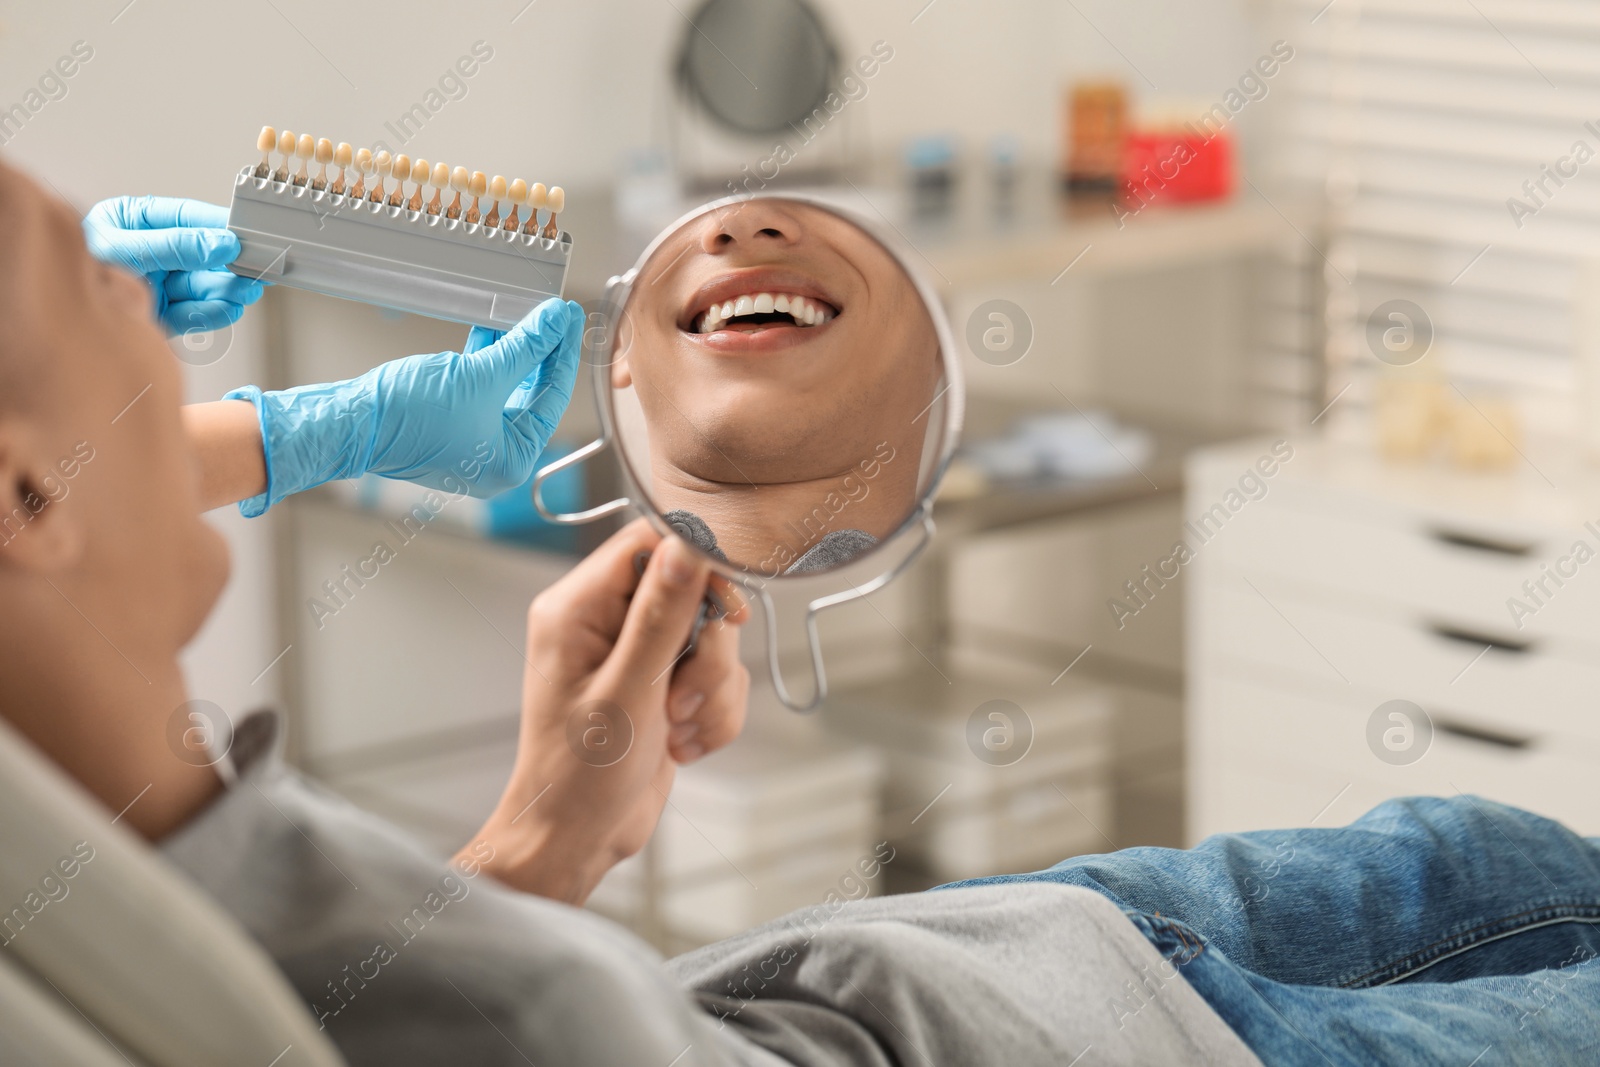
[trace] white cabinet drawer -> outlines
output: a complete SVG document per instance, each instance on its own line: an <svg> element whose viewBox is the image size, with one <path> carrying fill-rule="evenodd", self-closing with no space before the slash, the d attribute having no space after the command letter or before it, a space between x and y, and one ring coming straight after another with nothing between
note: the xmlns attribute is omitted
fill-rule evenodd
<svg viewBox="0 0 1600 1067"><path fill-rule="evenodd" d="M1209 671L1226 662L1269 675L1299 675L1313 685L1349 690L1373 706L1393 697L1415 701L1433 716L1532 740L1578 737L1600 742L1600 662L1587 660L1584 648L1555 637L1531 641L1523 652L1487 646L1453 624L1407 613L1332 607L1280 579L1214 573L1206 591L1209 611L1202 633L1196 633L1197 651Z"/></svg>
<svg viewBox="0 0 1600 1067"><path fill-rule="evenodd" d="M1087 645L1094 644L1097 657L1111 656L1134 663L1176 670L1181 665L1183 582L1173 583L1138 616L1137 622L1121 630L1107 604L1108 597L1124 595L1121 582L1140 578L1142 567L1168 556L1182 526L1177 499L1170 498L1097 512L1094 516L1032 523L957 541L949 549L946 612L955 644L996 636L1062 658L1062 665Z"/></svg>
<svg viewBox="0 0 1600 1067"><path fill-rule="evenodd" d="M1289 825L1340 825L1384 798L1414 795L1478 794L1558 819L1583 834L1600 833L1600 805L1596 801L1600 748L1578 743L1533 742L1515 749L1436 728L1426 751L1412 763L1397 766L1380 759L1368 745L1368 723L1376 705L1355 692L1331 694L1271 685L1223 670L1197 682L1191 695L1193 720L1190 745L1191 837L1218 831Z"/></svg>
<svg viewBox="0 0 1600 1067"><path fill-rule="evenodd" d="M1521 534L1486 533L1455 520L1435 522L1421 515L1373 513L1359 518L1295 506L1299 492L1283 492L1246 506L1200 548L1198 565L1270 573L1332 593L1438 613L1514 636L1564 635L1600 644L1600 557L1580 566L1575 559L1562 565L1570 575L1559 588L1550 577L1535 601L1522 586L1536 581L1581 539L1600 553L1600 538L1579 526L1563 533ZM1515 596L1535 612L1515 617L1507 601ZM1199 514L1200 506L1192 495L1190 514ZM1491 549L1491 542L1515 551ZM1473 540L1486 547L1468 547Z"/></svg>

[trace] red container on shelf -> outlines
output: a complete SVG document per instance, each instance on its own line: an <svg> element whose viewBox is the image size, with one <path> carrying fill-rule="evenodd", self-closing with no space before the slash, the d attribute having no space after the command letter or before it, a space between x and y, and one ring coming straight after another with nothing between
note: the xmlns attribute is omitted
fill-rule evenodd
<svg viewBox="0 0 1600 1067"><path fill-rule="evenodd" d="M1234 186L1233 148L1230 135L1225 129L1209 137L1188 127L1131 131L1126 138L1120 192L1127 206L1135 210L1142 206L1222 199L1230 195Z"/></svg>

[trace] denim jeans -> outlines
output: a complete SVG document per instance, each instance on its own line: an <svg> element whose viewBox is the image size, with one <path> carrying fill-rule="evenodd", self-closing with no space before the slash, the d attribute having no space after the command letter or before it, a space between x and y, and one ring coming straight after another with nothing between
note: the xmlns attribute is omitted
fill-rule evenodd
<svg viewBox="0 0 1600 1067"><path fill-rule="evenodd" d="M1600 1065L1600 839L1584 839L1551 820L1479 798L1412 798L1386 802L1344 828L1264 831L1211 836L1191 850L1140 848L1070 859L1045 871L962 882L1055 881L1085 887L1109 896L1266 1065L1427 1064L1479 1067L1497 1064ZM1118 1011L1136 1013L1141 998L1159 994L1159 977L1143 989L1124 990Z"/></svg>

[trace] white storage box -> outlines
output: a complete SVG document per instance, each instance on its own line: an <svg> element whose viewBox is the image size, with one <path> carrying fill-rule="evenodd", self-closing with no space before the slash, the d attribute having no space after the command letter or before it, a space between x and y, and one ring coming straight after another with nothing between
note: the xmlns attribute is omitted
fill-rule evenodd
<svg viewBox="0 0 1600 1067"><path fill-rule="evenodd" d="M658 931L643 930L680 949L726 937L756 924L825 899L831 891L854 898L881 891L881 877L863 878L863 867L875 869L883 759L867 746L748 733L732 746L681 769L657 831L646 852L620 864L597 887L589 906L614 917L645 927L652 896Z"/></svg>
<svg viewBox="0 0 1600 1067"><path fill-rule="evenodd" d="M952 676L948 684L936 676L883 681L837 694L825 707L826 721L837 732L878 746L887 758L886 833L896 848L939 880L1036 869L1077 853L1112 848L1103 833L1113 820L1110 790L1109 695L1101 688L1063 680L1054 686L1022 685L969 670ZM996 753L983 742L991 730L1009 731L1014 750Z"/></svg>

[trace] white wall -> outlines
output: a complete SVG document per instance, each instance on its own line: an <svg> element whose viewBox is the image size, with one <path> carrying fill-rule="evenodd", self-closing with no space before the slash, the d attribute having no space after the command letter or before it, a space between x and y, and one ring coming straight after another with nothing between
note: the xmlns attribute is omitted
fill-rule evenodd
<svg viewBox="0 0 1600 1067"><path fill-rule="evenodd" d="M365 5L286 0L255 4L168 0L97 0L70 4L8 4L0 35L0 108L16 102L80 39L94 55L68 82L65 97L47 103L6 146L7 153L83 203L115 193L147 192L223 199L235 169L252 156L255 133L264 123L360 144L372 141L480 39L495 50L460 100L444 105L411 147L432 159L462 160L475 168L579 186L606 179L624 151L660 141L665 131L668 60L686 29L690 0L599 2L500 0L454 6L405 0ZM889 148L917 133L951 132L978 148L994 132L1013 132L1033 152L1053 160L1057 151L1061 87L1071 78L1111 73L1124 76L1138 94L1215 99L1269 42L1249 0L1078 0L1072 5L1053 0L822 0L847 61L884 39L896 52L859 107L871 140Z"/></svg>

